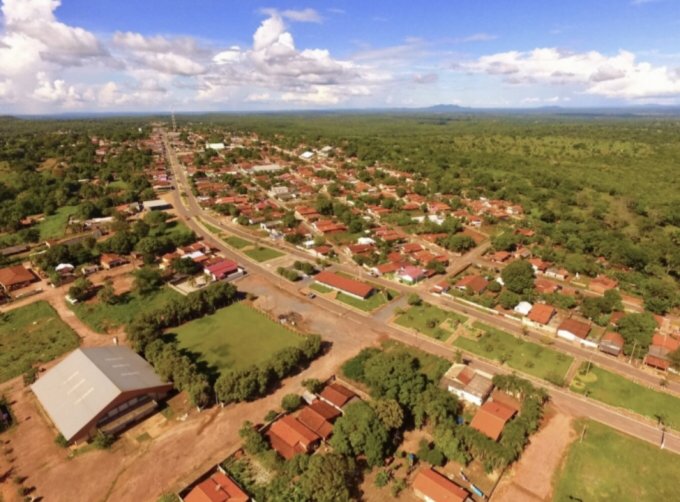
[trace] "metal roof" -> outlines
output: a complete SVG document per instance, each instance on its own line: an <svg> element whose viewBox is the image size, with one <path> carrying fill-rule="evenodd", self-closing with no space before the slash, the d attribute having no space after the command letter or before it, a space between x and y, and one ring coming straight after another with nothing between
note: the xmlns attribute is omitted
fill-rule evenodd
<svg viewBox="0 0 680 502"><path fill-rule="evenodd" d="M140 356L128 347L110 346L77 349L50 370L30 387L33 391L56 426L67 440L71 439L122 393L160 386L165 384L155 373L152 367Z"/></svg>

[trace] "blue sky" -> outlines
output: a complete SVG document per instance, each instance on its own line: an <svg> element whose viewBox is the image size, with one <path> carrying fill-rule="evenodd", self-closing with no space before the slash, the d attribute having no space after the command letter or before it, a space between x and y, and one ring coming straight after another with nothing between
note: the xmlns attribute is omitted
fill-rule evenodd
<svg viewBox="0 0 680 502"><path fill-rule="evenodd" d="M624 104L680 103L680 0L564 1L483 1L469 0L429 1L337 1L311 2L199 0L128 1L117 0L0 0L0 113L34 113L70 111L183 110L258 110L325 108L408 107L450 103L476 107L581 106L616 106Z"/></svg>

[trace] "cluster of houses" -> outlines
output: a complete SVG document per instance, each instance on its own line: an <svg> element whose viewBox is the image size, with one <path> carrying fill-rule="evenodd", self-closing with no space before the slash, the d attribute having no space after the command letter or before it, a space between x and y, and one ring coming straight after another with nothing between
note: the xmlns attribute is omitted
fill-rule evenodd
<svg viewBox="0 0 680 502"><path fill-rule="evenodd" d="M474 369L464 364L453 364L443 377L442 381L448 390L464 402L469 403L478 408L469 425L494 441L499 440L507 423L521 410L519 401L506 393L494 389L492 375L482 371Z"/></svg>

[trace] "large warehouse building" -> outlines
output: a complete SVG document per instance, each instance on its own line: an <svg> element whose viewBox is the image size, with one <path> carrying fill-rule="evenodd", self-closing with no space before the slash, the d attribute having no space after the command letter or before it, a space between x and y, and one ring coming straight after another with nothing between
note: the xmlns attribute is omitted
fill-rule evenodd
<svg viewBox="0 0 680 502"><path fill-rule="evenodd" d="M115 434L152 413L157 407L157 400L165 397L172 387L171 383L164 383L145 360L129 348L116 346L77 349L38 380L31 387L49 417L67 441L76 442L89 439L100 429L111 434Z"/></svg>

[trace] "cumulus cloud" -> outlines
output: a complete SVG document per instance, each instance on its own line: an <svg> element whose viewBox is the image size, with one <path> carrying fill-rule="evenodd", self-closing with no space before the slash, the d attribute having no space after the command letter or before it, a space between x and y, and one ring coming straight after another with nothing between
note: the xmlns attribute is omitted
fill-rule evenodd
<svg viewBox="0 0 680 502"><path fill-rule="evenodd" d="M274 100L277 94L281 101L318 104L337 104L348 98L370 94L372 86L385 81L388 76L368 66L352 61L333 58L329 51L324 49L297 49L292 35L287 29L283 14L270 10L270 16L262 22L255 32L251 48L230 47L215 54L212 60L215 66L202 80L201 99L211 99L222 90L233 93L233 86L250 84L259 88L249 96L268 96L267 100Z"/></svg>
<svg viewBox="0 0 680 502"><path fill-rule="evenodd" d="M608 56L596 51L580 53L563 51L555 48L539 48L528 52L512 51L484 56L474 61L456 65L455 69L470 72L501 76L505 82L512 84L533 84L570 85L580 89L589 94L613 98L629 99L676 96L680 95L680 76L676 70L663 66L654 66L645 62L638 62L634 54L627 51L620 51L614 56Z"/></svg>

